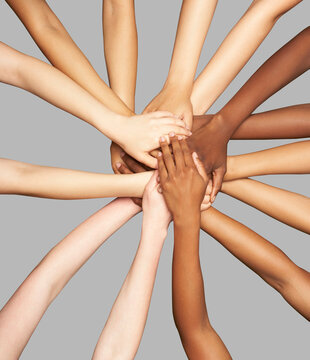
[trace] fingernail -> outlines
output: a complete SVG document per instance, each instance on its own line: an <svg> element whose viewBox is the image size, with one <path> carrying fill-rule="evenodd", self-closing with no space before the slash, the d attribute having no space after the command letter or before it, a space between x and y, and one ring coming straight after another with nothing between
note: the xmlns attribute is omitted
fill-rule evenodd
<svg viewBox="0 0 310 360"><path fill-rule="evenodd" d="M215 200L215 196L214 195L211 199L212 204Z"/></svg>
<svg viewBox="0 0 310 360"><path fill-rule="evenodd" d="M170 137L174 137L175 135L175 133L174 132L170 132L169 135Z"/></svg>
<svg viewBox="0 0 310 360"><path fill-rule="evenodd" d="M193 157L196 159L198 159L198 154L195 152L193 152Z"/></svg>
<svg viewBox="0 0 310 360"><path fill-rule="evenodd" d="M183 136L179 135L178 136L178 140L182 140L183 138Z"/></svg>
<svg viewBox="0 0 310 360"><path fill-rule="evenodd" d="M165 137L163 136L160 137L160 142L165 142Z"/></svg>
<svg viewBox="0 0 310 360"><path fill-rule="evenodd" d="M162 156L162 153L160 152L158 152L157 156L160 157Z"/></svg>
<svg viewBox="0 0 310 360"><path fill-rule="evenodd" d="M190 132L189 130L189 136L193 135L192 134L191 130Z"/></svg>
<svg viewBox="0 0 310 360"><path fill-rule="evenodd" d="M124 151L121 151L120 156L123 157L124 157L125 153Z"/></svg>
<svg viewBox="0 0 310 360"><path fill-rule="evenodd" d="M120 162L116 162L116 164L115 164L118 169L121 167L121 163Z"/></svg>

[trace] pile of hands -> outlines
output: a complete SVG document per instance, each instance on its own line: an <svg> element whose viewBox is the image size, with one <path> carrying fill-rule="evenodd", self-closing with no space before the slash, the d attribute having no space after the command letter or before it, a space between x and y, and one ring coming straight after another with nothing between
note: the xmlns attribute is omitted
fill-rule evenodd
<svg viewBox="0 0 310 360"><path fill-rule="evenodd" d="M220 190L226 170L227 148L227 144L233 133L229 128L229 122L224 120L220 115L215 115L193 116L190 101L184 101L179 109L172 106L177 115L164 111L147 112L162 107L157 103L162 98L162 92L145 108L143 115L136 115L131 118L144 122L145 126L138 128L141 133L141 140L137 133L133 134L131 138L133 141L120 146L115 143L111 144L111 157L112 167L115 173L120 174L125 174L142 172L157 169L158 165L158 146L159 140L162 146L164 140L169 145L174 157L181 155L174 153L175 149L171 140L185 142L191 153L195 152L201 163L206 179L206 192L203 201L203 209L209 207L215 200L217 194ZM136 204L141 203L141 200L135 199ZM127 123L133 125L130 118Z"/></svg>

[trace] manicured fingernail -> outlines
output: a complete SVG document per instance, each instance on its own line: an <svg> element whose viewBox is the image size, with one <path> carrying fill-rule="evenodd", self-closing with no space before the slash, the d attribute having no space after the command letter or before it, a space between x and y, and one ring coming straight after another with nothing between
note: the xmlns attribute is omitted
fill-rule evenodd
<svg viewBox="0 0 310 360"><path fill-rule="evenodd" d="M198 154L195 152L193 152L193 157L196 159L198 159Z"/></svg>
<svg viewBox="0 0 310 360"><path fill-rule="evenodd" d="M162 153L160 152L158 152L157 156L160 157L162 156Z"/></svg>
<svg viewBox="0 0 310 360"><path fill-rule="evenodd" d="M175 133L174 132L170 132L169 135L170 137L174 137L175 135Z"/></svg>
<svg viewBox="0 0 310 360"><path fill-rule="evenodd" d="M163 136L160 137L160 142L165 142L165 137Z"/></svg>
<svg viewBox="0 0 310 360"><path fill-rule="evenodd" d="M121 163L120 162L116 162L116 164L115 164L118 169L121 167Z"/></svg>
<svg viewBox="0 0 310 360"><path fill-rule="evenodd" d="M178 136L178 140L182 140L183 138L183 136L179 135Z"/></svg>
<svg viewBox="0 0 310 360"><path fill-rule="evenodd" d="M192 134L191 130L190 132L189 130L189 136L193 135Z"/></svg>
<svg viewBox="0 0 310 360"><path fill-rule="evenodd" d="M120 156L123 157L124 157L125 153L124 151L121 151Z"/></svg>

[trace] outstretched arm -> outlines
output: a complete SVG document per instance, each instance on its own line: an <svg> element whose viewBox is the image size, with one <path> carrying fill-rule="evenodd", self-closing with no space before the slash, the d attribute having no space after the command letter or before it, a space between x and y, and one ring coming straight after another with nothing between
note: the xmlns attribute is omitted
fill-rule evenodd
<svg viewBox="0 0 310 360"><path fill-rule="evenodd" d="M227 172L224 179L226 181L261 175L278 174L306 174L310 173L310 141L300 141L256 152L228 157L227 166Z"/></svg>
<svg viewBox="0 0 310 360"><path fill-rule="evenodd" d="M310 295L310 273L299 267L290 260L280 249L245 226L214 209L212 208L203 212L201 216L201 228L213 237L238 259L255 272L264 280L282 295L285 300L297 311L308 320L310 320L310 305L309 301Z"/></svg>
<svg viewBox="0 0 310 360"><path fill-rule="evenodd" d="M303 0L280 0L276 1L262 0L253 0L251 5L247 11L229 33L210 61L195 82L191 98L194 110L194 114L200 115L206 112L248 61L271 30L278 19L285 13Z"/></svg>
<svg viewBox="0 0 310 360"><path fill-rule="evenodd" d="M156 181L157 172L155 172L147 186L143 195L143 218L141 238L139 246L134 260L122 287L112 309L108 319L98 341L93 357L94 360L107 359L134 359L140 343L146 321L159 260L163 244L167 234L167 230L170 220L170 215L162 195L158 193L157 189L158 185Z"/></svg>
<svg viewBox="0 0 310 360"><path fill-rule="evenodd" d="M58 69L77 83L107 107L113 111L120 114L129 116L134 114L121 100L103 81L96 72L86 57L72 39L60 21L49 6L45 0L5 0L20 19L38 46L50 62Z"/></svg>
<svg viewBox="0 0 310 360"><path fill-rule="evenodd" d="M17 51L0 42L0 81L16 86L33 93L54 105L70 113L87 122L121 146L127 153L131 153L134 157L151 166L156 167L157 161L148 152L154 149L158 146L158 140L161 135L166 135L171 131L184 134L191 134L188 130L183 127L184 123L179 118L173 117L171 113L165 112L157 112L144 115L132 116L128 122L128 117L114 113L67 76L52 66L32 57L28 56Z"/></svg>
<svg viewBox="0 0 310 360"><path fill-rule="evenodd" d="M110 197L141 197L145 187L153 172L145 172L140 174L124 175L118 175L94 173L82 171L51 167L34 165L6 159L0 159L0 194L14 194L57 199L80 199Z"/></svg>
<svg viewBox="0 0 310 360"><path fill-rule="evenodd" d="M134 0L103 0L103 28L104 50L110 86L113 91L120 97L130 110L134 112L135 106L135 94L137 71L138 43L135 15L135 8Z"/></svg>
<svg viewBox="0 0 310 360"><path fill-rule="evenodd" d="M224 182L223 183L221 191L226 194L246 203L282 222L297 229L310 234L310 224L309 220L310 208L310 200L308 197L292 192L275 187L250 179L241 179L239 180Z"/></svg>
<svg viewBox="0 0 310 360"><path fill-rule="evenodd" d="M228 103L218 112L206 126L202 127L197 131L193 135L189 140L190 145L199 155L205 164L207 172L213 175L213 180L212 201L220 188L226 169L227 144L230 139L236 130L257 107L268 98L291 81L309 69L310 63L310 27L304 30L284 46L263 64ZM271 2L267 0L268 4L283 3L283 1ZM266 1L260 1L262 4L266 3Z"/></svg>
<svg viewBox="0 0 310 360"><path fill-rule="evenodd" d="M164 110L168 110L178 115L184 116L185 121L190 128L192 124L192 105L190 99L197 66L202 47L214 13L217 2L217 0L183 0L171 63L166 83L161 91L151 102L144 111Z"/></svg>
<svg viewBox="0 0 310 360"><path fill-rule="evenodd" d="M300 105L295 105L250 115L237 129L232 136L232 139L289 139L310 137L310 104L298 104ZM204 115L194 116L193 127L192 131L194 132L201 127L207 125L212 119L214 115L208 114L210 115Z"/></svg>
<svg viewBox="0 0 310 360"><path fill-rule="evenodd" d="M141 210L129 199L116 199L93 215L75 229L49 252L31 273L17 290L0 312L0 359L13 360L18 359L43 315L49 306L71 278L98 248L119 228Z"/></svg>
<svg viewBox="0 0 310 360"><path fill-rule="evenodd" d="M191 154L184 140L178 141L174 136L172 143L174 161L166 142L161 143L163 155L159 156L159 165L160 183L165 200L174 220L174 245L172 275L173 307L174 319L181 338L182 344L189 359L213 359L222 360L231 359L229 353L221 339L212 327L208 317L205 300L204 287L199 258L200 207L206 188L206 175L201 164L197 159L197 155Z"/></svg>

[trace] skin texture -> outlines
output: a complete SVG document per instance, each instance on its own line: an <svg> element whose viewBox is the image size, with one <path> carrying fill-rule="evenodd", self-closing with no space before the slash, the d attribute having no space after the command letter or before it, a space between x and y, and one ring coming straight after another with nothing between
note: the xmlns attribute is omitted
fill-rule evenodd
<svg viewBox="0 0 310 360"><path fill-rule="evenodd" d="M0 312L0 358L7 360L17 360L22 352L42 317L49 306L68 282L79 269L108 238L126 222L141 210L128 198L126 199L116 199L93 215L81 224L68 235L50 251L30 274L9 300Z"/></svg>
<svg viewBox="0 0 310 360"><path fill-rule="evenodd" d="M143 197L143 218L141 238L139 246L134 260L109 316L105 326L99 338L93 357L94 360L109 359L134 359L139 346L145 325L161 251L167 232L171 217L162 195L157 190L158 184L156 181L158 174L156 171L146 187Z"/></svg>
<svg viewBox="0 0 310 360"><path fill-rule="evenodd" d="M309 301L310 295L310 273L294 264L280 249L260 236L256 233L240 223L232 219L213 208L211 208L201 214L201 228L213 237L237 258L256 273L271 286L297 311L309 321L310 319L310 305Z"/></svg>
<svg viewBox="0 0 310 360"><path fill-rule="evenodd" d="M201 50L213 16L217 2L217 0L183 0L173 52L168 76L162 90L145 108L145 112L160 110L164 110L171 111L175 114L183 117L188 127L191 128L193 111L190 99L193 86L194 78Z"/></svg>
<svg viewBox="0 0 310 360"><path fill-rule="evenodd" d="M262 65L237 93L211 120L207 125L197 130L189 140L189 144L193 151L196 151L203 162L206 168L208 174L212 175L213 185L211 197L211 201L214 201L216 195L221 187L222 180L226 171L227 145L228 141L236 130L250 115L258 106L276 92L309 69L310 63L310 28L306 28L278 51Z"/></svg>
<svg viewBox="0 0 310 360"><path fill-rule="evenodd" d="M173 157L166 142L161 142L162 154L158 156L159 162L158 167L162 192L174 221L174 246L172 272L173 311L175 323L179 333L185 351L189 359L212 359L222 360L231 358L224 344L211 325L208 317L205 300L203 280L199 258L200 206L206 190L207 178L202 165L199 161L196 154L191 154L185 140L178 141L175 137L172 139Z"/></svg>
<svg viewBox="0 0 310 360"><path fill-rule="evenodd" d="M249 8L229 33L220 46L212 58L198 77L195 82L191 98L195 115L200 115L206 112L248 61L271 30L278 19L285 13L303 0L281 0L277 1L263 0L253 0Z"/></svg>
<svg viewBox="0 0 310 360"><path fill-rule="evenodd" d="M111 111L72 80L54 67L39 60L21 53L0 42L0 81L19 87L32 93L87 122L114 141L136 158L148 165L155 167L157 163L155 159L148 153L157 147L160 135L166 135L171 131L175 131L184 135L190 135L189 131L185 129L183 121L167 112L158 112L145 115L131 116L128 122L128 117L117 114Z"/></svg>

